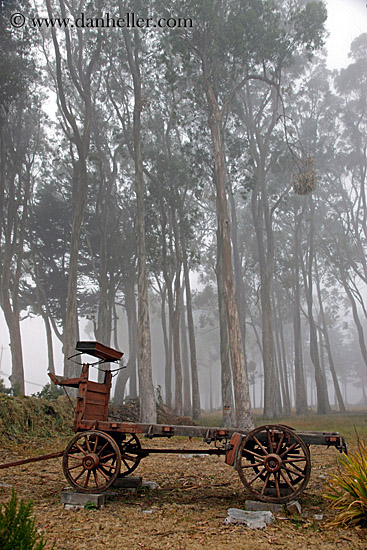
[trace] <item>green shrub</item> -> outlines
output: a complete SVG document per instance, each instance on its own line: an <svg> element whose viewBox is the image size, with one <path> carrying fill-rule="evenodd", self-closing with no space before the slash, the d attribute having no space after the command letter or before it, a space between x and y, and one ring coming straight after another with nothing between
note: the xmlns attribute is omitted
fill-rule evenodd
<svg viewBox="0 0 367 550"><path fill-rule="evenodd" d="M13 389L9 388L6 387L3 379L0 379L0 393L9 394L11 394L12 390Z"/></svg>
<svg viewBox="0 0 367 550"><path fill-rule="evenodd" d="M50 401L59 399L58 398L58 397L64 395L63 389L52 383L48 383L43 387L41 391L31 395L35 397L48 400Z"/></svg>
<svg viewBox="0 0 367 550"><path fill-rule="evenodd" d="M13 489L10 501L6 504L0 506L0 548L3 550L43 550L46 544L43 539L43 534L38 534L35 524L35 519L32 515L32 501L25 503L23 499L20 502L18 508L18 500L15 490Z"/></svg>
<svg viewBox="0 0 367 550"><path fill-rule="evenodd" d="M358 440L358 448L348 456L344 455L341 461L339 472L331 475L331 480L328 486L328 491L324 496L331 501L330 507L338 511L335 519L328 524L331 526L367 526L367 446L365 442Z"/></svg>

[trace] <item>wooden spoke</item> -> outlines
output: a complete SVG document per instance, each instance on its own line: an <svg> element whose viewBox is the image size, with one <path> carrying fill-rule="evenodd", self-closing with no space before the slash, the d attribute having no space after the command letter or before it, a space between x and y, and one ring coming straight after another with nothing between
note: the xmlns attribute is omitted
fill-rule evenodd
<svg viewBox="0 0 367 550"><path fill-rule="evenodd" d="M264 455L265 455L269 454L267 450L265 448L259 441L255 436L253 438L254 440L257 444L263 451Z"/></svg>
<svg viewBox="0 0 367 550"><path fill-rule="evenodd" d="M98 436L96 436L94 446L93 452L96 453L97 448L98 444Z"/></svg>
<svg viewBox="0 0 367 550"><path fill-rule="evenodd" d="M83 467L81 471L74 479L75 482L84 474L86 470Z"/></svg>
<svg viewBox="0 0 367 550"><path fill-rule="evenodd" d="M107 446L108 444L108 442L106 442L103 446L97 453L97 455L99 455L100 457L101 454Z"/></svg>
<svg viewBox="0 0 367 550"><path fill-rule="evenodd" d="M91 473L89 470L87 473L86 480L84 486L84 488L87 488L88 486Z"/></svg>
<svg viewBox="0 0 367 550"><path fill-rule="evenodd" d="M245 469L247 468L251 468L256 470L259 466L263 465L263 461L262 463L261 463L252 464L254 463L246 464L241 465L241 468Z"/></svg>
<svg viewBox="0 0 367 550"><path fill-rule="evenodd" d="M282 470L280 470L280 474L291 490L293 491L293 486L290 481L289 482L287 475L286 477Z"/></svg>
<svg viewBox="0 0 367 550"><path fill-rule="evenodd" d="M296 462L302 462L307 461L307 458L303 456L304 457L297 457L289 459L284 460L282 461L283 463L284 464Z"/></svg>
<svg viewBox="0 0 367 550"><path fill-rule="evenodd" d="M74 470L78 468L84 467L80 464L76 464L78 465L72 466L69 467L69 471Z"/></svg>
<svg viewBox="0 0 367 550"><path fill-rule="evenodd" d="M106 474L105 473L102 468L98 467L100 468L97 469L100 474L107 480L109 479L109 476Z"/></svg>
<svg viewBox="0 0 367 550"><path fill-rule="evenodd" d="M291 470L290 470L286 467L284 465L284 470L296 476L298 476L303 478L307 477L302 473L301 469L299 472L295 472Z"/></svg>
<svg viewBox="0 0 367 550"><path fill-rule="evenodd" d="M282 459L285 456L292 450L299 448L299 443L296 442L287 449L280 455Z"/></svg>
<svg viewBox="0 0 367 550"><path fill-rule="evenodd" d="M280 498L281 497L279 485L279 478L277 474L274 475L275 479L276 493L278 498Z"/></svg>
<svg viewBox="0 0 367 550"><path fill-rule="evenodd" d="M250 454L261 461L261 463L262 463L264 459L264 455L260 455L248 449L246 449L246 453L249 453Z"/></svg>
<svg viewBox="0 0 367 550"><path fill-rule="evenodd" d="M83 455L86 455L87 453L88 452L79 445L81 444L77 444L76 447Z"/></svg>
<svg viewBox="0 0 367 550"><path fill-rule="evenodd" d="M122 463L120 477L128 475L136 469L140 462L141 458L138 452L141 450L141 446L139 438L134 434L129 434L130 437L128 439L118 442Z"/></svg>
<svg viewBox="0 0 367 550"><path fill-rule="evenodd" d="M74 454L69 454L68 457L69 458L75 459L81 461L83 460L83 457L78 456Z"/></svg>
<svg viewBox="0 0 367 550"><path fill-rule="evenodd" d="M98 487L99 485L98 477L97 475L97 471L95 470L93 470L93 474L96 486Z"/></svg>
<svg viewBox="0 0 367 550"><path fill-rule="evenodd" d="M264 467L263 470L260 472L248 482L250 486L259 476L260 476L264 474L266 470Z"/></svg>
<svg viewBox="0 0 367 550"><path fill-rule="evenodd" d="M276 450L276 454L279 454L282 444L284 440L285 435L286 434L282 433Z"/></svg>
<svg viewBox="0 0 367 550"><path fill-rule="evenodd" d="M91 453L92 451L91 449L89 440L88 435L83 436L85 437L85 442L87 449L88 453Z"/></svg>
<svg viewBox="0 0 367 550"><path fill-rule="evenodd" d="M109 453L111 454L105 455L100 457L100 460L103 461L108 460L110 458L115 456L115 454L113 453Z"/></svg>
<svg viewBox="0 0 367 550"><path fill-rule="evenodd" d="M270 472L268 472L266 476L266 478L264 484L262 488L261 494L264 495L267 485L269 481L270 476Z"/></svg>

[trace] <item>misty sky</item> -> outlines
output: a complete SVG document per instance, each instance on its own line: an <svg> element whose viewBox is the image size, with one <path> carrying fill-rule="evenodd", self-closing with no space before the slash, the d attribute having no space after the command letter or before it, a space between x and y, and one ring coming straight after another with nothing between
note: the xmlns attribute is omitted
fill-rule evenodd
<svg viewBox="0 0 367 550"><path fill-rule="evenodd" d="M328 20L326 25L329 33L326 43L326 47L328 51L328 66L332 69L339 69L349 64L348 54L352 40L357 36L367 31L367 0L326 0L328 11ZM26 387L26 393L30 394L39 391L43 385L49 382L47 374L47 352L45 334L43 323L39 318L23 321L21 326L22 330ZM0 378L4 379L7 386L9 385L6 375L10 374L10 359L8 331L1 311L0 314L0 356L2 360L0 368ZM55 362L56 372L61 374L63 370L63 365L61 353L61 346L55 338ZM87 339L91 336L81 333L81 338Z"/></svg>

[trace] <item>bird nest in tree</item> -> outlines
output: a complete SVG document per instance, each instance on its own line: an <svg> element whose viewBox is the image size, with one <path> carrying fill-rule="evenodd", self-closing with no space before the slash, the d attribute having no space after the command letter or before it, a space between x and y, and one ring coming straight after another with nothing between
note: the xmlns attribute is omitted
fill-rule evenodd
<svg viewBox="0 0 367 550"><path fill-rule="evenodd" d="M302 164L298 173L293 175L293 188L295 193L301 195L306 195L312 192L316 189L316 176L314 168L315 162L314 157L307 157L302 160Z"/></svg>

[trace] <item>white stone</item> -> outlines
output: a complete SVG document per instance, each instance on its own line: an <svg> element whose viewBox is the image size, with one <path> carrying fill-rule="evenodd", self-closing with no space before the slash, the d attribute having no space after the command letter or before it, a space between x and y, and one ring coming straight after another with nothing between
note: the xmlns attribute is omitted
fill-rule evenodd
<svg viewBox="0 0 367 550"><path fill-rule="evenodd" d="M290 514L295 515L301 515L302 513L302 509L300 504L299 501L290 501L287 505L287 509Z"/></svg>
<svg viewBox="0 0 367 550"><path fill-rule="evenodd" d="M157 483L153 481L142 481L142 486L151 489L161 489L160 485Z"/></svg>
<svg viewBox="0 0 367 550"><path fill-rule="evenodd" d="M224 523L229 524L244 524L248 527L252 529L265 528L267 524L269 524L274 521L274 517L271 511L248 511L235 508L229 508L228 511L228 517L226 518Z"/></svg>

